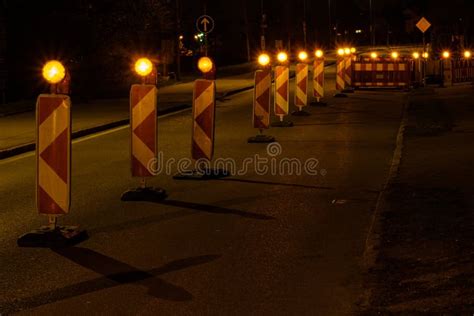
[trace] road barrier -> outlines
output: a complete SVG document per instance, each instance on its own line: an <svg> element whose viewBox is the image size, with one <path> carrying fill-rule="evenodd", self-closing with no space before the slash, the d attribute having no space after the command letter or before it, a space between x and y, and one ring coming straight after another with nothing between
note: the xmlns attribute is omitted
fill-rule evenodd
<svg viewBox="0 0 474 316"><path fill-rule="evenodd" d="M277 115L282 122L284 116L288 115L289 111L289 68L286 66L275 66L275 88L274 109L275 115Z"/></svg>
<svg viewBox="0 0 474 316"><path fill-rule="evenodd" d="M313 67L313 95L316 99L318 104L324 96L324 69L325 63L324 58L317 58L314 60Z"/></svg>
<svg viewBox="0 0 474 316"><path fill-rule="evenodd" d="M308 72L309 66L305 63L299 63L296 65L295 96L295 102L296 108L297 106L301 112L303 107L307 106L307 101L308 97L307 96L308 76Z"/></svg>
<svg viewBox="0 0 474 316"><path fill-rule="evenodd" d="M151 163L157 159L157 89L155 85L136 84L131 86L130 99L130 112L131 116L130 120L131 134L131 172L133 177L153 177L155 174L151 168Z"/></svg>
<svg viewBox="0 0 474 316"><path fill-rule="evenodd" d="M70 177L71 155L71 105L70 98L65 95L49 95L45 94L38 97L37 104L37 142L36 153L37 175L36 185L37 191L37 205L39 214L56 216L68 214L70 206L71 184Z"/></svg>
<svg viewBox="0 0 474 316"><path fill-rule="evenodd" d="M279 121L272 124L272 126L279 127L289 127L293 125L291 122L285 122L284 117L288 115L289 111L289 67L285 65L275 66L275 82L274 105L274 111L275 115L279 117Z"/></svg>
<svg viewBox="0 0 474 316"><path fill-rule="evenodd" d="M344 77L345 87L351 87L352 85L352 56L347 56L345 57L344 58Z"/></svg>
<svg viewBox="0 0 474 316"><path fill-rule="evenodd" d="M361 60L353 63L353 75L352 86L356 88L367 87L367 88L382 87L409 87L411 82L411 69L409 61L404 60L396 61L389 59L385 60L379 59L377 60Z"/></svg>
<svg viewBox="0 0 474 316"><path fill-rule="evenodd" d="M264 68L266 69L256 71L255 73L253 107L253 127L259 130L260 134L254 137L248 139L248 143L266 143L275 141L275 138L271 136L262 135L264 129L269 129L270 125L270 98L272 81L270 68Z"/></svg>
<svg viewBox="0 0 474 316"><path fill-rule="evenodd" d="M473 82L474 80L474 61L470 59L455 59L457 60L452 60L452 82L454 83L458 83Z"/></svg>
<svg viewBox="0 0 474 316"><path fill-rule="evenodd" d="M194 82L193 97L193 116L192 139L192 158L196 160L203 159L210 161L213 157L214 149L215 115L215 83L213 80L199 79Z"/></svg>
<svg viewBox="0 0 474 316"><path fill-rule="evenodd" d="M336 90L342 92L345 88L345 58L339 56L336 62Z"/></svg>

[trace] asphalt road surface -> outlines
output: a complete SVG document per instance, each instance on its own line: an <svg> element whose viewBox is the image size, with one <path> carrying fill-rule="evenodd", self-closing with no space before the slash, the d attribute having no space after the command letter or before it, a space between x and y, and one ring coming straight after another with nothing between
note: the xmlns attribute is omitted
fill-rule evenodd
<svg viewBox="0 0 474 316"><path fill-rule="evenodd" d="M309 117L289 117L296 125L292 128L273 128L267 132L276 137L280 147L269 155L265 144L247 144L247 138L257 133L251 126L252 90L232 96L217 105L216 157L233 158L240 169L244 158L257 156L278 162L283 158L297 158L301 163L317 158L318 164L311 169L313 174L290 175L279 168L261 175L252 166L244 173L220 180L204 181L179 181L171 179L177 165L172 166L170 174L163 173L149 182L168 191L169 198L161 203L121 203L120 196L126 190L139 184L129 176L129 129L120 128L76 141L73 146L72 183L72 208L70 214L60 220L60 224L79 224L88 230L90 239L75 247L61 250L22 248L16 247L16 240L22 234L45 224L46 219L35 212L35 161L32 153L0 161L0 314L48 315L57 314L80 315L267 315L344 315L353 313L362 292L363 269L361 261L376 199L386 179L391 162L402 111L406 96L401 91L359 92L344 99L328 98L329 107L308 107ZM164 161L190 157L191 111L187 110L159 119L159 145ZM335 82L330 79L327 87Z"/></svg>

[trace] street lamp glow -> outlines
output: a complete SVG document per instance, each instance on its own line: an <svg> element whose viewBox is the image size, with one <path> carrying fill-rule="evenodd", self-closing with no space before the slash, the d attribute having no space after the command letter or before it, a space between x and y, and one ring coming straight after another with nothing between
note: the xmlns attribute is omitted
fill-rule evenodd
<svg viewBox="0 0 474 316"><path fill-rule="evenodd" d="M391 56L393 59L398 59L399 55L399 53L397 52L393 52L392 51Z"/></svg>
<svg viewBox="0 0 474 316"><path fill-rule="evenodd" d="M279 54L278 52L277 58L280 63L283 63L287 61L288 57L288 55L284 52L280 52Z"/></svg>
<svg viewBox="0 0 474 316"><path fill-rule="evenodd" d="M417 52L413 52L412 56L414 60L415 59L419 59L420 58L420 54Z"/></svg>
<svg viewBox="0 0 474 316"><path fill-rule="evenodd" d="M378 58L378 54L376 52L372 52L370 55L371 58L374 59Z"/></svg>
<svg viewBox="0 0 474 316"><path fill-rule="evenodd" d="M337 53L339 56L343 56L345 54L345 50L343 48L339 48L341 49L338 49Z"/></svg>
<svg viewBox="0 0 474 316"><path fill-rule="evenodd" d="M464 51L464 57L467 59L471 58L472 54L470 51Z"/></svg>
<svg viewBox="0 0 474 316"><path fill-rule="evenodd" d="M443 51L442 56L444 59L448 59L450 56L450 52L448 51Z"/></svg>
<svg viewBox="0 0 474 316"><path fill-rule="evenodd" d="M207 73L211 71L213 68L213 61L208 57L201 57L198 61L198 66L199 70L203 73Z"/></svg>
<svg viewBox="0 0 474 316"><path fill-rule="evenodd" d="M153 69L153 65L151 61L147 58L141 58L137 60L135 64L135 72L140 76L145 77L149 75L152 71Z"/></svg>
<svg viewBox="0 0 474 316"><path fill-rule="evenodd" d="M262 66L267 66L270 62L270 58L268 54L262 54L260 55L259 55L258 59L258 63Z"/></svg>
<svg viewBox="0 0 474 316"><path fill-rule="evenodd" d="M315 55L318 59L319 58L323 57L324 54L322 50L319 49L315 51Z"/></svg>
<svg viewBox="0 0 474 316"><path fill-rule="evenodd" d="M422 56L424 59L428 59L429 57L429 53L428 52L424 52L422 55Z"/></svg>
<svg viewBox="0 0 474 316"><path fill-rule="evenodd" d="M44 66L42 70L42 74L45 80L49 82L51 84L56 84L60 82L64 79L66 72L65 68L62 64L62 63L56 60L52 60L52 61L47 62Z"/></svg>
<svg viewBox="0 0 474 316"><path fill-rule="evenodd" d="M351 54L351 49L349 48L344 48L344 54L349 55Z"/></svg>
<svg viewBox="0 0 474 316"><path fill-rule="evenodd" d="M306 51L302 51L298 54L298 58L301 60L299 61L306 61L308 57L308 55Z"/></svg>

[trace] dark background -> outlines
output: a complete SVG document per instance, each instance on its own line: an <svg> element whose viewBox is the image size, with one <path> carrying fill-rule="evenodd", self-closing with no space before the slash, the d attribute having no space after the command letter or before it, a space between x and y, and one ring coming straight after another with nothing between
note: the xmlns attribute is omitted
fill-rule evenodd
<svg viewBox="0 0 474 316"><path fill-rule="evenodd" d="M170 56L167 69L163 69L165 40L175 41L182 34L184 47L192 51L194 56L182 56L184 74L194 72L193 65L199 53L200 44L193 37L197 33L194 20L205 12L215 19L216 27L209 37L209 54L215 59L218 66L240 63L255 58L260 46L261 1L244 0L238 1L196 0L42 0L0 0L0 90L4 90L7 101L32 97L46 88L40 79L41 65L48 59L61 59L71 71L73 82L73 94L86 98L123 96L127 94L129 84L134 80L131 68L134 56L146 54L161 60L160 72L175 71L175 58ZM410 43L421 43L421 34L414 26L421 16L426 16L434 25L427 35L435 47L450 47L454 35L463 36L463 43L472 43L473 31L472 21L474 5L472 0L433 1L423 0L373 0L373 5L377 45L392 45ZM306 0L307 40L309 50L315 47L333 48L336 40L354 45L370 45L369 27L370 21L369 0L331 0L332 37L329 41L329 9L327 0ZM303 0L263 0L264 12L267 16L266 41L268 50L274 50L276 40L282 40L285 47L294 51L304 46L302 25L303 17ZM363 30L361 34L354 34L357 29Z"/></svg>

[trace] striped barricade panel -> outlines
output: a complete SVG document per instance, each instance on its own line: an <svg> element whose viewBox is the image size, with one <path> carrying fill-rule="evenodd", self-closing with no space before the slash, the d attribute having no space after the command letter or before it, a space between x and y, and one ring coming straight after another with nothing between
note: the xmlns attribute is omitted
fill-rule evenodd
<svg viewBox="0 0 474 316"><path fill-rule="evenodd" d="M71 184L70 177L71 155L71 105L70 98L65 95L55 95L43 94L38 97L36 108L36 129L37 127L36 154L37 173L36 182L36 195L37 207L40 214L51 215L57 215L68 214L70 207L70 194Z"/></svg>
<svg viewBox="0 0 474 316"><path fill-rule="evenodd" d="M150 177L155 175L151 169L151 163L157 159L157 89L155 85L148 85L136 84L131 87L130 97L131 129L131 171L133 177Z"/></svg>
<svg viewBox="0 0 474 316"><path fill-rule="evenodd" d="M275 66L275 88L274 109L275 115L279 116L283 116L288 115L289 109L289 68L286 66Z"/></svg>
<svg viewBox="0 0 474 316"><path fill-rule="evenodd" d="M271 70L257 70L255 73L255 83L253 109L253 127L259 129L268 129L270 125L270 100L271 78Z"/></svg>
<svg viewBox="0 0 474 316"><path fill-rule="evenodd" d="M324 97L324 59L320 58L322 59L317 59L314 61L313 68L313 96L317 99L318 103L320 99Z"/></svg>
<svg viewBox="0 0 474 316"><path fill-rule="evenodd" d="M353 65L353 87L408 87L410 84L411 73L410 75L410 66L408 62L389 62L374 61L370 62L355 62Z"/></svg>
<svg viewBox="0 0 474 316"><path fill-rule="evenodd" d="M295 91L295 104L299 109L307 105L307 101L308 99L307 95L308 79L308 75L309 65L302 63L298 63L296 66L296 77L295 84L296 84Z"/></svg>
<svg viewBox="0 0 474 316"><path fill-rule="evenodd" d="M212 160L214 149L215 114L215 82L212 80L199 79L194 82L193 95L193 117L192 140L192 158L196 160L203 159Z"/></svg>

